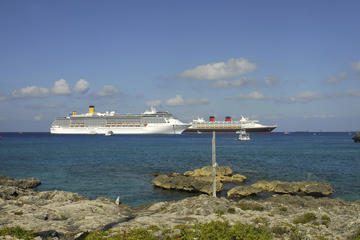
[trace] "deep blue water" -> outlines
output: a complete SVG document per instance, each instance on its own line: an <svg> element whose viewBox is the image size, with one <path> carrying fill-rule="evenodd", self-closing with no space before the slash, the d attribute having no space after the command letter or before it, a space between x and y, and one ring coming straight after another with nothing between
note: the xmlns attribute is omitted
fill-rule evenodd
<svg viewBox="0 0 360 240"><path fill-rule="evenodd" d="M92 199L101 196L109 197L114 199L119 195L122 202L133 206L158 201L181 199L194 194L157 189L153 187L151 173L159 173L182 172L211 164L211 135L136 135L118 136L86 135L51 135L47 133L0 133L2 137L0 141L0 173L16 178L36 177L40 179L43 183L37 190L60 190L76 192ZM322 181L330 183L335 187L336 193L332 196L351 201L360 199L360 143L353 143L350 133L292 133L288 135L280 133L252 134L250 142L235 141L235 135L217 135L216 139L217 151L217 161L219 165L228 165L235 171L248 176L247 184L251 184L259 180L304 181L309 175L311 180Z"/></svg>

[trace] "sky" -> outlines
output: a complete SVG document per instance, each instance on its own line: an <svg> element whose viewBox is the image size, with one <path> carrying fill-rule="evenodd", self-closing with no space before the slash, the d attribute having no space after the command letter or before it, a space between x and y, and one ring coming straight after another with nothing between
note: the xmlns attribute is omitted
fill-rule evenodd
<svg viewBox="0 0 360 240"><path fill-rule="evenodd" d="M256 0L228 1L165 1L160 0L152 1L93 1L89 0L37 1L2 0L0 4L0 132L13 131L49 131L50 124L57 117L65 116L75 110L79 113L88 112L88 105L95 105L96 112L115 111L119 113L141 113L153 106L158 110L171 112L183 122L188 122L199 117L206 119L211 115L222 121L228 115L237 121L243 115L269 125L277 124L277 131L360 131L360 1L305 0L301 1L260 1Z"/></svg>

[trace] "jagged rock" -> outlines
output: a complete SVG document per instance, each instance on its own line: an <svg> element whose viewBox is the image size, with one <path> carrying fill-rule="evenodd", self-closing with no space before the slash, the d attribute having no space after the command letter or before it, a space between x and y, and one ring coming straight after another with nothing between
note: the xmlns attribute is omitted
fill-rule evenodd
<svg viewBox="0 0 360 240"><path fill-rule="evenodd" d="M218 176L217 179L222 182L243 182L247 180L246 176L238 174L235 174L231 176Z"/></svg>
<svg viewBox="0 0 360 240"><path fill-rule="evenodd" d="M360 142L360 133L358 133L352 138L354 141L355 142Z"/></svg>
<svg viewBox="0 0 360 240"><path fill-rule="evenodd" d="M306 195L319 196L328 196L334 193L335 191L331 184L326 183L322 182L315 182L311 181L313 182L301 182L300 187L300 191L306 194Z"/></svg>
<svg viewBox="0 0 360 240"><path fill-rule="evenodd" d="M12 186L24 189L31 189L36 187L40 185L41 183L41 181L40 180L35 178L19 179L20 180L1 175L0 176L0 185L7 186Z"/></svg>
<svg viewBox="0 0 360 240"><path fill-rule="evenodd" d="M32 194L34 192L33 190L29 190L20 188L13 186L6 186L0 185L0 198L1 198L5 200L15 199L19 197L19 196L23 196Z"/></svg>
<svg viewBox="0 0 360 240"><path fill-rule="evenodd" d="M331 185L327 183L319 182L311 181L313 182L290 182L270 181L272 182L262 180L250 186L261 189L264 191L285 194L302 194L316 196L328 196L335 192L335 191Z"/></svg>
<svg viewBox="0 0 360 240"><path fill-rule="evenodd" d="M183 174L186 176L191 176L195 177L206 176L212 176L212 166L205 166L200 169L196 169L193 171L188 171ZM233 173L232 169L230 167L226 166L217 166L216 169L216 176L231 176Z"/></svg>
<svg viewBox="0 0 360 240"><path fill-rule="evenodd" d="M178 175L167 175L163 174L158 176L153 180L154 185L165 189L171 189L188 191L193 192L200 192L210 194L212 193L212 181L211 177L198 177ZM217 181L216 188L217 192L222 190L222 185L220 181Z"/></svg>
<svg viewBox="0 0 360 240"><path fill-rule="evenodd" d="M236 198L249 196L258 194L258 193L262 192L262 189L257 188L250 186L238 186L233 188L227 192L227 197L232 198Z"/></svg>

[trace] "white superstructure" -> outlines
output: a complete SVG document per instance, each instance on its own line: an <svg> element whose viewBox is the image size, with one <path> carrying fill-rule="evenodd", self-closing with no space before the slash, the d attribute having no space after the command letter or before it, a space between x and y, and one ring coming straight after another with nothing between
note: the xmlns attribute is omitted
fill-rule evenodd
<svg viewBox="0 0 360 240"><path fill-rule="evenodd" d="M84 114L78 114L75 112L69 116L56 118L54 122L51 124L50 131L53 134L102 134L106 135L121 134L181 134L184 130L190 126L190 124L185 124L176 118L171 114L167 112L157 112L154 108L141 114L117 114L114 112L96 113L94 106L89 106L89 112Z"/></svg>

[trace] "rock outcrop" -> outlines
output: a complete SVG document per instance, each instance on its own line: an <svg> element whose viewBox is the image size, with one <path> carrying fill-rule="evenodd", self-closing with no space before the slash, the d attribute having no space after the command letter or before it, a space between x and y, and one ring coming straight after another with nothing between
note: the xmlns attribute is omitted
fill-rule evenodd
<svg viewBox="0 0 360 240"><path fill-rule="evenodd" d="M154 185L165 189L181 190L186 191L195 192L199 192L203 193L212 194L212 178L210 177L195 177L180 175L169 175L164 174L157 176L153 181ZM219 180L218 182L217 180L216 189L217 192L222 190L222 184Z"/></svg>
<svg viewBox="0 0 360 240"><path fill-rule="evenodd" d="M255 195L263 191L262 189L257 188L250 186L238 186L233 188L227 192L227 197L230 198L238 198L250 196Z"/></svg>
<svg viewBox="0 0 360 240"><path fill-rule="evenodd" d="M14 199L20 196L22 196L34 194L33 188L35 188L41 184L41 180L33 178L24 179L20 179L20 180L12 178L2 175L0 175L0 198L7 200Z"/></svg>
<svg viewBox="0 0 360 240"><path fill-rule="evenodd" d="M94 200L89 200L75 193L56 191L47 191L41 192L26 190L32 193L21 195L8 200L0 198L0 227L7 227L19 226L28 230L35 230L40 238L63 239L73 239L89 231L111 230L113 232L123 232L132 228L158 226L157 232L161 237L161 232L180 224L206 223L212 221L227 221L231 224L239 221L244 224L261 225L271 231L275 229L282 230L282 235L275 235L274 239L289 239L294 236L294 229L296 229L296 236L302 236L302 239L314 239L314 236L324 236L328 239L347 239L355 233L360 225L360 219L356 213L360 212L360 201L352 202L347 202L341 199L317 198L310 196L296 196L288 194L275 195L265 200L254 200L244 199L237 202L223 198L215 198L207 195L203 195L170 202L160 202L132 208L123 204L115 204L114 200L106 198L98 198ZM308 213L312 213L316 217L307 223L295 223L294 220ZM319 191L310 187L315 185L306 185L309 192ZM246 192L253 187L249 186L242 190ZM262 184L270 189L270 184ZM173 176L187 177L179 174Z"/></svg>
<svg viewBox="0 0 360 240"><path fill-rule="evenodd" d="M155 186L167 189L180 190L194 192L199 192L203 193L212 194L212 166L205 166L203 168L185 172L183 175L178 173L157 175L153 182ZM217 180L216 189L217 192L222 190L223 186L222 182L242 182L246 180L245 176L238 174L234 174L231 168L227 166L217 166L216 169L216 182Z"/></svg>
<svg viewBox="0 0 360 240"><path fill-rule="evenodd" d="M335 192L334 188L330 184L322 182L309 181L301 182L294 182L266 181L262 180L250 186L260 189L264 191L285 194L299 194L315 196L328 196Z"/></svg>

